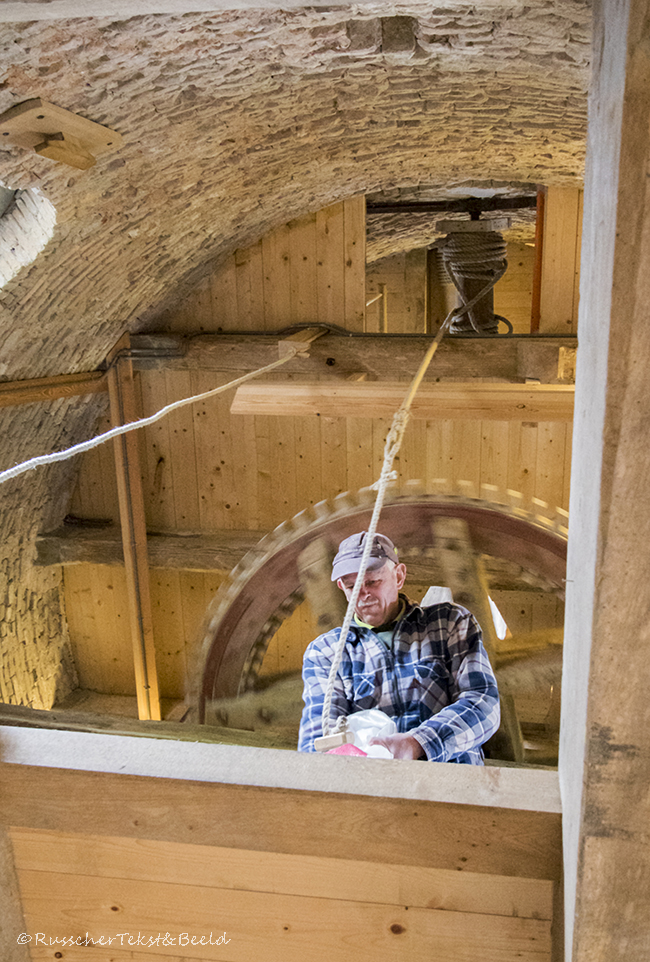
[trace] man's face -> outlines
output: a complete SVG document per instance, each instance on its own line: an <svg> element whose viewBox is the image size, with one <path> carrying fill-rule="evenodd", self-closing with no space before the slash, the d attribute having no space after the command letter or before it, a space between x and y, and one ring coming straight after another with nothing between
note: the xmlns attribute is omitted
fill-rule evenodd
<svg viewBox="0 0 650 962"><path fill-rule="evenodd" d="M356 614L364 622L375 628L394 619L399 609L399 592L405 582L406 568L404 564L395 564L387 560L381 568L367 572L356 604ZM349 574L338 580L336 585L343 590L349 602L356 579L356 574Z"/></svg>

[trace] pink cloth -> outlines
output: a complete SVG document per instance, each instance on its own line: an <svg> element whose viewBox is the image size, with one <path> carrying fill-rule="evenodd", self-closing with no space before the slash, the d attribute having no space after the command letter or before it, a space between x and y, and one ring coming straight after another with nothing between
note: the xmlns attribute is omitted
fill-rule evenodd
<svg viewBox="0 0 650 962"><path fill-rule="evenodd" d="M327 754L349 755L362 756L367 756L367 753L353 745L352 743L347 743L328 751Z"/></svg>

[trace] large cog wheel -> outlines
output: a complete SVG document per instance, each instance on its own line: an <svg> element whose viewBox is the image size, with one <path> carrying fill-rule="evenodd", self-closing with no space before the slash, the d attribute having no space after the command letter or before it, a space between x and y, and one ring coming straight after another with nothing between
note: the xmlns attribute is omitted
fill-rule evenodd
<svg viewBox="0 0 650 962"><path fill-rule="evenodd" d="M368 526L376 493L369 488L315 505L280 525L247 553L220 588L209 607L204 624L196 698L199 720L204 722L206 705L213 700L232 697L252 688L270 640L283 622L304 599L298 558L313 539L322 539L334 553L341 539ZM505 573L524 587L535 586L563 597L565 584L568 514L536 500L526 506L521 495L510 491L504 493L492 486L482 484L480 492L470 482L458 482L452 487L441 481L434 493L422 491L418 483L411 483L406 491L388 493L382 510L380 529L399 545L400 557L408 564L434 565L432 523L439 517L461 518L467 523L474 549L484 557L489 571Z"/></svg>

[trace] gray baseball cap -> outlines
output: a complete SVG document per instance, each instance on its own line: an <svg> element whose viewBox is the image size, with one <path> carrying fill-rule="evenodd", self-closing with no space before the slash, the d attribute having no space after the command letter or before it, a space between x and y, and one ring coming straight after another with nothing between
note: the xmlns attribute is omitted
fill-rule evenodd
<svg viewBox="0 0 650 962"><path fill-rule="evenodd" d="M362 555L364 550L367 532L363 531L350 536L340 543L338 552L333 561L331 581L335 581L348 574L355 574L359 571ZM392 541L383 535L377 533L374 537L367 570L376 570L382 567L387 560L399 563L398 553Z"/></svg>

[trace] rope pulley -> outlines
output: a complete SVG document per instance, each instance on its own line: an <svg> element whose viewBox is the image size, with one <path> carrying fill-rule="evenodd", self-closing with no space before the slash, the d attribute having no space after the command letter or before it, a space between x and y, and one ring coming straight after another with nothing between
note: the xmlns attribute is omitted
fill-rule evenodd
<svg viewBox="0 0 650 962"><path fill-rule="evenodd" d="M510 226L510 219L503 216L483 219L440 221L436 226L437 230L446 234L445 238L435 244L441 253L445 270L460 295L462 312L452 317L449 326L449 333L464 333L497 334L499 321L503 321L513 330L506 319L494 314L493 287L507 270L507 252L506 243L501 232Z"/></svg>

